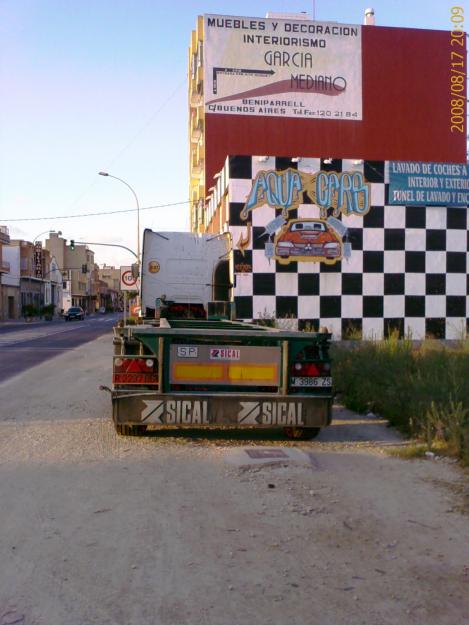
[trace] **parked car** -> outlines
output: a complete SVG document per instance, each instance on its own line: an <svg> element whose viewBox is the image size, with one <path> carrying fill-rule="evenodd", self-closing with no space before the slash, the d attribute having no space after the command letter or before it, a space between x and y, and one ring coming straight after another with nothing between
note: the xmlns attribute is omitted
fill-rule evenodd
<svg viewBox="0 0 469 625"><path fill-rule="evenodd" d="M65 321L69 321L73 319L83 320L85 316L85 314L84 310L80 307L71 307L64 313L64 317Z"/></svg>
<svg viewBox="0 0 469 625"><path fill-rule="evenodd" d="M99 308L97 312L99 313L97 314L106 314L106 308L102 306L102 307Z"/></svg>
<svg viewBox="0 0 469 625"><path fill-rule="evenodd" d="M323 258L326 260L338 260L342 255L342 244L340 238L328 225L325 220L317 219L297 219L289 221L282 229L276 241L275 252L280 262L285 261L289 261L291 257Z"/></svg>

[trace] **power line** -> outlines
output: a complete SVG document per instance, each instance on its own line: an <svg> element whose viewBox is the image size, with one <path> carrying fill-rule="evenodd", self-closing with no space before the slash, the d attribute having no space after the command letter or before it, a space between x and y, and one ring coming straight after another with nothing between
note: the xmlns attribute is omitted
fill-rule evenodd
<svg viewBox="0 0 469 625"><path fill-rule="evenodd" d="M110 169L114 163L118 160L125 151L134 144L137 139L153 122L156 117L171 100L185 83L187 79L184 76L184 78L167 98L163 100L142 127L134 134L133 138L128 141L111 160L102 168L106 170ZM81 192L77 198L70 204L69 209L71 209L83 199L90 190L92 188L96 185L97 180L95 175L85 190Z"/></svg>
<svg viewBox="0 0 469 625"><path fill-rule="evenodd" d="M135 212L137 212L137 207L132 209L116 210L115 211L99 212L80 214L44 217L22 218L14 218L10 219L1 217L1 222L23 222L30 221L51 220L66 219L87 217L117 214ZM149 210L187 204L192 204L190 200L183 201L146 207L140 207L139 211Z"/></svg>
<svg viewBox="0 0 469 625"><path fill-rule="evenodd" d="M157 108L141 128L134 134L133 138L126 143L108 164L111 165L117 161L120 157L153 122L162 109L168 104L186 82L186 77L176 87L173 91ZM47 217L23 218L17 218L11 219L1 218L1 222L23 222L47 220L67 219L85 217L108 215L123 213L136 212L137 209L126 209L128 210L113 211L71 215ZM148 210L156 208L162 208L192 203L188 200L185 201L140 208L140 210ZM97 183L93 180L88 187L83 191L71 205L70 208L76 205L88 192Z"/></svg>

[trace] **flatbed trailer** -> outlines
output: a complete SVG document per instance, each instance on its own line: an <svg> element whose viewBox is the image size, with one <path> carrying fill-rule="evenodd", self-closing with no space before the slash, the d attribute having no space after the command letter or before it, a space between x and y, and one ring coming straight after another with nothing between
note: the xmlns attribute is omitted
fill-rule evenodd
<svg viewBox="0 0 469 625"><path fill-rule="evenodd" d="M123 435L143 435L147 428L211 428L215 427L250 428L283 428L286 435L292 438L311 438L330 423L333 394L329 354L330 334L286 331L254 324L226 320L163 319L148 321L140 325L114 328L113 384L111 391L113 419L117 432Z"/></svg>

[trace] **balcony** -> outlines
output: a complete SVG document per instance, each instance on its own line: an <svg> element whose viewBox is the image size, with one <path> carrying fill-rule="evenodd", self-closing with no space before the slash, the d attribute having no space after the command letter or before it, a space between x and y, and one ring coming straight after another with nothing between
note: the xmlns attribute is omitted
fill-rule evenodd
<svg viewBox="0 0 469 625"><path fill-rule="evenodd" d="M10 242L9 230L8 227L4 226L0 226L0 243L7 244L11 243Z"/></svg>
<svg viewBox="0 0 469 625"><path fill-rule="evenodd" d="M196 162L194 158L192 161L191 174L193 177L197 177L198 178L204 175L204 159L200 159Z"/></svg>
<svg viewBox="0 0 469 625"><path fill-rule="evenodd" d="M196 88L190 95L190 105L194 107L195 107L199 106L203 104L203 82L199 81Z"/></svg>
<svg viewBox="0 0 469 625"><path fill-rule="evenodd" d="M197 124L191 130L191 140L193 143L197 143L200 139L203 134L203 121L199 120Z"/></svg>
<svg viewBox="0 0 469 625"><path fill-rule="evenodd" d="M10 273L10 263L2 260L1 262L0 260L0 273Z"/></svg>

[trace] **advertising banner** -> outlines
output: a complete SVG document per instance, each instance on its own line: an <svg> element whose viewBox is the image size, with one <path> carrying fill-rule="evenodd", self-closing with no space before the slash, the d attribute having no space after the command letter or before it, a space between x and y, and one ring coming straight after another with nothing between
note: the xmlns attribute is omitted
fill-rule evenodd
<svg viewBox="0 0 469 625"><path fill-rule="evenodd" d="M408 205L467 207L469 203L469 166L462 164L409 162L399 161L390 161L389 166L389 205Z"/></svg>
<svg viewBox="0 0 469 625"><path fill-rule="evenodd" d="M205 109L205 113L345 120L356 121L362 119L362 75L361 26L302 20L270 19L205 15L204 22Z"/></svg>
<svg viewBox="0 0 469 625"><path fill-rule="evenodd" d="M42 279L43 275L42 268L42 247L41 243L36 243L34 247L34 259L35 273L35 277L38 278Z"/></svg>

